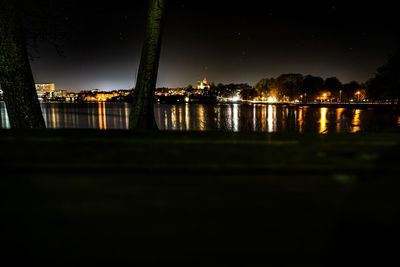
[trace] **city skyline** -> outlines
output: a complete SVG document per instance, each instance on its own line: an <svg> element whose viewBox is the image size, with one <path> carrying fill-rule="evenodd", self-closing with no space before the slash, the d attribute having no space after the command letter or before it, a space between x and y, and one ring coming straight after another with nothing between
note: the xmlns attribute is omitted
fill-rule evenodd
<svg viewBox="0 0 400 267"><path fill-rule="evenodd" d="M385 62L396 46L397 32L394 13L395 8L387 1L371 4L366 3L360 6L355 3L346 3L342 1L329 1L322 3L315 1L305 1L300 4L287 1L280 3L260 3L256 1L226 5L223 0L217 4L209 0L198 3L183 1L171 1L168 11L159 71L158 87L184 87L205 76L213 83L246 83L253 85L263 78L274 77L284 73L298 73L326 78L335 76L344 82L356 81L363 82L373 77L375 70ZM65 35L65 40L61 42L64 52L63 56L58 56L54 48L46 42L39 42L37 52L40 57L31 62L36 83L55 82L60 89L75 90L86 90L95 89L110 90L134 87L143 40L145 16L146 12L145 1L136 1L128 4L118 0L118 4L105 8L104 4L80 3L76 1L61 1L57 17L61 22L61 28Z"/></svg>

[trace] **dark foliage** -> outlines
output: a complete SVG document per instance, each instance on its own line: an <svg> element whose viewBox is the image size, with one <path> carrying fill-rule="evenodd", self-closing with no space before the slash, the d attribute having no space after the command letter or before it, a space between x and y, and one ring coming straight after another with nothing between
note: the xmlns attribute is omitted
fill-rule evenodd
<svg viewBox="0 0 400 267"><path fill-rule="evenodd" d="M385 64L377 70L375 77L368 81L368 90L372 98L376 99L398 101L400 98L400 52L398 49L388 60L386 64Z"/></svg>

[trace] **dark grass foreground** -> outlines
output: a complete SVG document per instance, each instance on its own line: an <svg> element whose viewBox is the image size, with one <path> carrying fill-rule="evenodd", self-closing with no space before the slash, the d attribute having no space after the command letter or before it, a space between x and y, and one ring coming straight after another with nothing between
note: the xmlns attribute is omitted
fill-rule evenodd
<svg viewBox="0 0 400 267"><path fill-rule="evenodd" d="M1 200L1 215L2 243L7 244L1 260L15 263L20 261L48 263L54 266L67 263L134 262L144 264L179 263L208 265L243 263L247 265L258 263L300 264L330 266L381 264L390 260L398 261L399 245L400 186L399 173L400 134L396 132L343 135L282 134L198 132L188 133L171 132L149 133L134 133L123 131L4 131L0 132Z"/></svg>

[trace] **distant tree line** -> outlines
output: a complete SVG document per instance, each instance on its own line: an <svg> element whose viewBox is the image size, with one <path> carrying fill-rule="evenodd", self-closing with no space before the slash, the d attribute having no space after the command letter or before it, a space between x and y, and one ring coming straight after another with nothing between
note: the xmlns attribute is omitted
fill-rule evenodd
<svg viewBox="0 0 400 267"><path fill-rule="evenodd" d="M242 99L250 100L255 98L266 99L272 97L280 101L291 101L298 100L304 102L313 101L316 99L325 97L337 101L349 101L355 97L359 91L361 95L360 98L366 98L366 85L355 81L344 84L337 78L333 77L325 79L310 75L305 76L301 74L291 74L283 74L275 78L265 78L259 81L253 88L241 93Z"/></svg>
<svg viewBox="0 0 400 267"><path fill-rule="evenodd" d="M246 83L234 84L217 84L212 83L210 90L205 94L219 97L230 98L239 95L243 100L266 99L273 97L278 101L289 101L312 102L318 100L326 100L340 102L361 101L365 100L374 101L390 101L393 103L400 103L400 53L396 52L393 56L390 57L387 63L378 69L374 77L366 82L351 81L347 83L343 83L336 77L330 77L325 79L321 77L310 75L305 75L294 73L283 74L277 77L267 78L261 79L256 85L252 86ZM189 91L194 90L192 84L185 88Z"/></svg>
<svg viewBox="0 0 400 267"><path fill-rule="evenodd" d="M326 97L334 101L343 102L347 102L351 100L358 101L368 99L371 101L390 101L394 103L400 104L400 50L398 49L394 54L390 56L387 62L377 70L374 77L364 83L354 81L347 83L342 83L338 78L334 77L325 79L310 75L305 76L301 74L283 74L276 78L265 78L261 80L253 87L241 92L242 99L251 100L257 98L263 98L274 97L278 100L286 100L290 101L297 100L304 102L312 101L316 99Z"/></svg>
<svg viewBox="0 0 400 267"><path fill-rule="evenodd" d="M233 83L229 84L224 84L220 83L216 85L215 84L211 84L211 88L210 90L211 94L218 97L229 98L239 95L241 92L251 90L252 88L253 87L248 84L244 83L236 84Z"/></svg>

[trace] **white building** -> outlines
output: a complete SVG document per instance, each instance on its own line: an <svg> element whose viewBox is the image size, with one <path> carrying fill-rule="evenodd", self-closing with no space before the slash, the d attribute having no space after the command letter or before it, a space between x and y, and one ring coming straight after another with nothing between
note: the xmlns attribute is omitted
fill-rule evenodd
<svg viewBox="0 0 400 267"><path fill-rule="evenodd" d="M41 97L45 95L46 94L52 95L55 91L55 83L43 83L41 84L35 84L35 85L37 92L38 96Z"/></svg>

